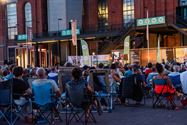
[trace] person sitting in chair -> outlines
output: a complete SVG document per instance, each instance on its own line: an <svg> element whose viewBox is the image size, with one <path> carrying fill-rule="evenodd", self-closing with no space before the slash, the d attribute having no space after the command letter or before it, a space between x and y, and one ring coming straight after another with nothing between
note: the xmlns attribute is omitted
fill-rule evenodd
<svg viewBox="0 0 187 125"><path fill-rule="evenodd" d="M164 69L162 65L163 64L158 63L157 62L156 67L158 74L158 76L154 77L153 82L155 86L154 85L154 90L156 94L160 94L165 95L163 94L167 95L167 100L170 102L172 109L178 109L178 108L175 104L173 100L174 99L174 95L180 96L184 96L181 93L177 92L173 85L172 84L170 80L164 73Z"/></svg>
<svg viewBox="0 0 187 125"><path fill-rule="evenodd" d="M50 79L47 79L46 72L45 74L45 69L43 68L38 68L37 72L36 73L38 77L39 78L35 80L31 83L35 85L39 84L42 85L40 84L45 84L50 83L52 86L52 91L57 95L55 96L60 97L61 93L60 95L60 90L57 85L57 84L54 80Z"/></svg>
<svg viewBox="0 0 187 125"><path fill-rule="evenodd" d="M82 72L81 72L80 68L74 68L72 71L72 77L73 79L67 83L66 84L67 97L69 97L71 102L74 106L80 107L83 108L89 115L89 109L91 104L95 103L96 106L98 106L98 102L93 102L96 100L93 97L93 92L92 88L88 85L86 80L85 80L80 76L82 76ZM100 113L99 111L98 113Z"/></svg>
<svg viewBox="0 0 187 125"><path fill-rule="evenodd" d="M14 77L12 80L13 84L13 97L14 101L17 106L21 106L25 108L23 108L24 110L24 115L22 115L26 118L28 118L29 115L32 111L31 104L28 100L28 97L30 97L32 93L31 89L28 83L26 82L22 79L23 69L22 67L16 67L13 69L13 73Z"/></svg>

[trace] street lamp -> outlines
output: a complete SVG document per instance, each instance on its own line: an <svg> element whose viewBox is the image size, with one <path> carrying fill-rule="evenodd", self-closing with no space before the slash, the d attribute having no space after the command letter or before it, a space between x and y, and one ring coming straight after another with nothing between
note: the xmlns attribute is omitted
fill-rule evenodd
<svg viewBox="0 0 187 125"><path fill-rule="evenodd" d="M149 41L149 12L147 7L145 7L146 11L146 17L147 15L146 19L147 17L146 22L147 20L146 25L146 34L147 44L148 58L148 64L150 61L150 54Z"/></svg>
<svg viewBox="0 0 187 125"><path fill-rule="evenodd" d="M62 61L61 58L61 53L60 40L58 40L58 47L59 61L60 65ZM58 33L57 34L59 38L60 35L60 21L62 21L62 19L60 18L58 18Z"/></svg>
<svg viewBox="0 0 187 125"><path fill-rule="evenodd" d="M58 18L58 36L61 36L59 35L60 33L60 21L62 21L62 18Z"/></svg>
<svg viewBox="0 0 187 125"><path fill-rule="evenodd" d="M91 66L93 66L93 63L94 59L93 61L95 54L95 52L92 52L91 61Z"/></svg>

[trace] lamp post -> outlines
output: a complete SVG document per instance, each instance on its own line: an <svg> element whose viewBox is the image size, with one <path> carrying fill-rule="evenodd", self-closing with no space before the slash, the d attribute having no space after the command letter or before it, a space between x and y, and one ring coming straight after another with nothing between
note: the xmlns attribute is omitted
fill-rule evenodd
<svg viewBox="0 0 187 125"><path fill-rule="evenodd" d="M150 61L150 54L149 41L149 12L147 7L145 7L146 11L146 17L147 15L146 24L146 36L147 44L148 58L148 64Z"/></svg>
<svg viewBox="0 0 187 125"><path fill-rule="evenodd" d="M61 51L60 40L58 40L58 51L59 57L59 61L60 65L62 60L61 59ZM60 34L60 21L62 21L62 19L60 18L58 18L58 34L57 34L59 38Z"/></svg>
<svg viewBox="0 0 187 125"><path fill-rule="evenodd" d="M93 64L95 53L96 52L92 52L91 65L92 67L94 63Z"/></svg>

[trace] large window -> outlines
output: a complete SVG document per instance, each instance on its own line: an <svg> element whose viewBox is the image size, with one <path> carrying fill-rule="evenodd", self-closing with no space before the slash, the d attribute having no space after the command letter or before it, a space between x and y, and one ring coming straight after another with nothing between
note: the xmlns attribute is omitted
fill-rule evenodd
<svg viewBox="0 0 187 125"><path fill-rule="evenodd" d="M187 0L180 0L180 6L182 6L187 5Z"/></svg>
<svg viewBox="0 0 187 125"><path fill-rule="evenodd" d="M99 24L98 23L99 28L104 28L108 26L108 11L107 0L99 0L98 3L98 10Z"/></svg>
<svg viewBox="0 0 187 125"><path fill-rule="evenodd" d="M9 3L11 4L7 4L7 16L8 30L8 39L13 39L16 37L14 36L18 34L17 31L17 16L16 3Z"/></svg>
<svg viewBox="0 0 187 125"><path fill-rule="evenodd" d="M28 1L25 5L25 30L26 32L28 27L31 28L32 26L32 10L31 5Z"/></svg>
<svg viewBox="0 0 187 125"><path fill-rule="evenodd" d="M128 25L130 22L134 20L134 0L123 0L123 18L124 26Z"/></svg>

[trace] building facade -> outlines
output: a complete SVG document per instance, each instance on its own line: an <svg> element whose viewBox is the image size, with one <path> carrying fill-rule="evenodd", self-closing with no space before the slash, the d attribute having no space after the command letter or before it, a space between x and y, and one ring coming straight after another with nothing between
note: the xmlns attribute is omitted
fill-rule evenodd
<svg viewBox="0 0 187 125"><path fill-rule="evenodd" d="M156 56L158 44L158 41L160 41L162 59L168 60L177 59L181 61L187 54L185 46L187 45L186 29L187 15L187 0L77 0L79 1L71 0L12 0L7 3L0 3L0 52L3 54L0 57L0 61L1 65L5 60L13 60L19 65L26 67L28 65L39 66L43 66L45 67L59 63L62 64L66 63L68 55L76 55L76 47L72 45L71 38L71 34L66 34L71 28L71 20L77 20L77 30L81 32L78 35L78 55L82 55L81 51L80 42L81 39L85 39L88 44L90 53L101 54L111 54L112 50L118 50L123 49L124 40L127 35L130 35L130 51L129 60L132 62L138 62L144 66L147 62L147 56L143 55L148 55L146 33L146 26L137 26L136 20L139 19L164 16L165 20L165 24L151 25L149 27L149 38L150 56L153 57L151 61L156 62Z"/></svg>

